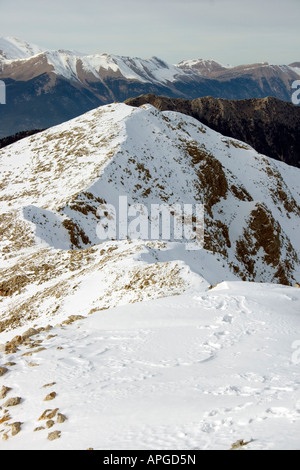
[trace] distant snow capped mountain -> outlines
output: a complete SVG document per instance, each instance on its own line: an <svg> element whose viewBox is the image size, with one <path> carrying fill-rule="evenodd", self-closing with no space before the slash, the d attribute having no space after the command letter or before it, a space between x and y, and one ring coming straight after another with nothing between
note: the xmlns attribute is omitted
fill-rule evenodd
<svg viewBox="0 0 300 470"><path fill-rule="evenodd" d="M105 54L92 55L78 57L75 53L71 54L67 51L58 51L46 53L48 63L52 65L56 74L70 80L75 79L81 82L85 82L93 77L95 79L100 80L103 75L108 73L117 78L122 77L128 80L135 80L144 83L156 83L160 84L174 81L179 76L185 73L177 67L166 63L156 57L145 59L134 58Z"/></svg>
<svg viewBox="0 0 300 470"><path fill-rule="evenodd" d="M185 71L189 71L195 72L205 77L208 77L221 72L227 69L234 68L229 65L225 66L213 60L196 59L194 60L185 60L179 63L178 67Z"/></svg>
<svg viewBox="0 0 300 470"><path fill-rule="evenodd" d="M32 77L36 76L36 64L46 61L48 65L52 66L52 71L56 74L69 80L76 80L80 82L92 74L97 80L101 80L101 72L108 71L112 74L117 74L129 80L136 80L147 83L150 82L166 82L175 80L175 76L184 75L184 71L176 66L170 65L155 56L148 59L133 58L122 56L111 55L106 53L90 55L86 55L76 51L62 50L55 51L42 49L38 46L34 45L13 37L7 37L5 38L0 38L0 60L10 61L29 59L37 55L42 55L34 61L29 62L31 68L33 65ZM25 62L23 67L26 68Z"/></svg>
<svg viewBox="0 0 300 470"><path fill-rule="evenodd" d="M91 55L81 53L76 51L62 50L52 51L13 37L4 37L0 39L0 60L11 61L22 59L29 59L34 56L40 54L45 54L47 61L53 68L54 73L68 79L74 79L81 80L79 69L88 74L92 73L97 79L101 78L101 69L109 71L113 74L121 74L124 78L141 81L146 83L153 82L164 83L171 82L181 76L190 77L194 75L211 78L222 74L224 71L237 73L246 70L255 70L259 68L266 67L278 71L279 69L286 73L292 72L299 74L300 64L296 62L288 66L276 66L268 64L267 62L234 67L230 65L224 65L213 60L196 59L190 60L184 60L177 64L171 65L162 60L157 57L152 57L148 59L134 58L103 53Z"/></svg>
<svg viewBox="0 0 300 470"><path fill-rule="evenodd" d="M273 96L290 102L292 83L300 78L300 70L296 62L290 66L270 65L266 63L245 65L236 67L226 66L212 60L191 60L183 61L176 65L171 65L156 57L144 59L108 54L85 55L75 51L59 50L55 51L47 50L14 38L1 38L0 43L0 79L9 83L5 108L1 108L0 123L0 138L15 134L17 132L50 127L77 116L100 105L120 101L143 94L152 93L173 98L193 99L205 96L229 99L263 98Z"/></svg>
<svg viewBox="0 0 300 470"><path fill-rule="evenodd" d="M0 59L12 60L25 59L40 53L46 50L36 45L27 43L27 42L17 38L13 37L0 37Z"/></svg>

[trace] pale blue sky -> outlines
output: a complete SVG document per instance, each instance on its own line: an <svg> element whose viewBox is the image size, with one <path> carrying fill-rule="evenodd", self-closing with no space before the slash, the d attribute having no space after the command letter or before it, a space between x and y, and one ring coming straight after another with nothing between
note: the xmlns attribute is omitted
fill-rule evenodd
<svg viewBox="0 0 300 470"><path fill-rule="evenodd" d="M170 63L176 63L184 59L200 58L217 60L222 63L235 65L260 61L268 61L275 64L285 64L300 60L300 0L112 0L52 0L52 2L43 2L36 0L0 0L0 36L15 36L49 49L73 49L88 53L105 52L120 55L145 58L155 55Z"/></svg>

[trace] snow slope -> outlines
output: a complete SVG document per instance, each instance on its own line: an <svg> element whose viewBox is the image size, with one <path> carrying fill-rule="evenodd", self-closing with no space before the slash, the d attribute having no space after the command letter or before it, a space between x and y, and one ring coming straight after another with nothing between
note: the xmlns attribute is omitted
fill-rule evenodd
<svg viewBox="0 0 300 470"><path fill-rule="evenodd" d="M41 53L45 50L38 46L34 44L30 44L18 38L12 37L0 37L0 59L12 60L25 59L29 58L33 56Z"/></svg>
<svg viewBox="0 0 300 470"><path fill-rule="evenodd" d="M22 344L17 352L1 356L3 361L15 363L0 380L0 384L12 388L1 402L0 419L8 409L10 420L0 424L0 437L7 436L8 440L0 440L1 450L35 449L40 450L69 449L207 449L228 450L239 438L250 443L243 449L256 450L270 450L299 449L300 414L299 369L299 352L295 348L299 341L300 289L264 284L225 282L210 290L199 290L192 293L96 312L87 318L56 326L31 337L28 345ZM8 408L3 406L8 398L21 397L20 405ZM21 432L11 437L11 424L21 422ZM60 431L60 438L52 441L47 440L48 434ZM39 419L46 411L55 410L52 419ZM56 395L52 401L44 401L45 397L54 391ZM59 414L63 415L68 419L62 423Z"/></svg>

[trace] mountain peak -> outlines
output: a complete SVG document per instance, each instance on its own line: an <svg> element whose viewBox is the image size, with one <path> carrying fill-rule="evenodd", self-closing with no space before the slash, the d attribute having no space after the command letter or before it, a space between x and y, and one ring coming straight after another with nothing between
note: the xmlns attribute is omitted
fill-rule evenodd
<svg viewBox="0 0 300 470"><path fill-rule="evenodd" d="M197 59L190 60L185 60L180 62L177 66L183 70L188 71L192 71L197 73L203 76L210 76L211 74L220 72L224 70L232 68L232 66L228 65L226 66L218 62L213 60Z"/></svg>
<svg viewBox="0 0 300 470"><path fill-rule="evenodd" d="M29 58L46 50L37 45L29 43L17 37L8 36L6 37L0 37L0 59L13 60L24 59Z"/></svg>

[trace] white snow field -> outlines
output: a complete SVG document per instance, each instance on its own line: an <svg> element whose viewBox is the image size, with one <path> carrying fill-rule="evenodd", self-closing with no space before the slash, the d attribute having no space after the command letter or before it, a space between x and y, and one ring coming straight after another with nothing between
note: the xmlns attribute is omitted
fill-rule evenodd
<svg viewBox="0 0 300 470"><path fill-rule="evenodd" d="M228 450L239 438L249 443L242 449L254 450L299 449L300 421L300 355L299 336L300 290L291 287L241 282L223 282L214 288L194 291L182 295L117 307L99 312L67 325L56 326L31 337L34 342L34 349L22 345L17 353L6 355L5 361L17 364L9 366L0 383L12 389L0 403L4 415L3 403L11 397L21 397L20 405L8 408L11 420L0 425L0 435L9 434L10 424L21 422L21 431L16 436L0 441L0 449L113 449L189 449ZM38 420L46 410L57 411L48 430L46 420ZM59 438L52 441L48 440L48 433L60 431ZM57 394L52 401L44 401L46 395L53 392ZM58 424L60 413L68 419Z"/></svg>

